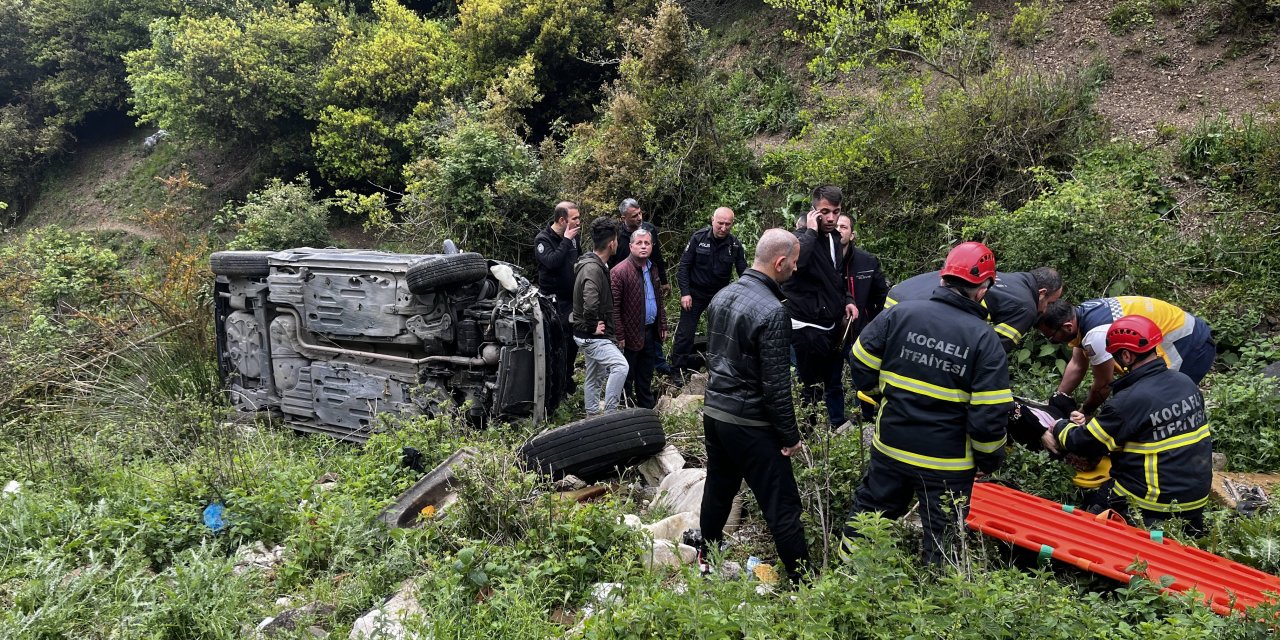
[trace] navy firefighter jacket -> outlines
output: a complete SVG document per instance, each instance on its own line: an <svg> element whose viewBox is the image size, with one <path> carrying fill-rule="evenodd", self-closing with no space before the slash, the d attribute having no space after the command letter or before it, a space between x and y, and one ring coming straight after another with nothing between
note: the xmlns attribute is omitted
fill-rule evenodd
<svg viewBox="0 0 1280 640"><path fill-rule="evenodd" d="M1008 410L1012 401L1005 353L991 327L984 322L985 311L979 304L950 289L938 286L929 299L903 302L882 312L864 329L853 348L852 378L862 391L880 390L881 396L874 446L877 453L931 475L973 476L975 466L985 472L994 471L1003 461Z"/></svg>
<svg viewBox="0 0 1280 640"><path fill-rule="evenodd" d="M1137 368L1111 383L1112 395L1101 407L1095 417L1083 426L1061 420L1055 428L1055 437L1066 450L1089 458L1109 454L1113 465L1110 472L1115 481L1115 491L1125 497L1130 504L1147 510L1168 513L1206 506L1212 482L1212 442L1203 397L1197 385L1187 375L1169 369L1161 359Z"/></svg>
<svg viewBox="0 0 1280 640"><path fill-rule="evenodd" d="M1038 307L1039 294L1033 276L1028 272L997 273L995 283L989 290L982 303L987 309L986 319L992 324L1006 352L1011 350L1033 326L1039 314ZM940 277L936 270L908 278L891 288L886 301L886 308L908 300L926 300L938 285Z"/></svg>

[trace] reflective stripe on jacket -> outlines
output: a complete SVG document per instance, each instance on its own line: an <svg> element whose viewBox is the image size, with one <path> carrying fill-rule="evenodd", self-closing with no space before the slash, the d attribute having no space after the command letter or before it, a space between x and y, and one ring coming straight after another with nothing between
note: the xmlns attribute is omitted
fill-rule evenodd
<svg viewBox="0 0 1280 640"><path fill-rule="evenodd" d="M897 461L934 472L972 474L974 467L991 472L1003 461L1008 408L1012 401L1005 353L991 327L983 321L984 308L953 290L938 286L929 300L906 301L884 311L865 328L852 349L854 383L863 391L879 390L882 395L874 444L877 451Z"/></svg>
<svg viewBox="0 0 1280 640"><path fill-rule="evenodd" d="M1006 351L1010 351L1034 325L1037 318L1039 293L1032 275L1027 272L997 273L995 284L988 292L982 303L987 310L986 319L992 324ZM937 270L914 276L894 286L889 292L886 308L907 300L927 300L938 285L940 278Z"/></svg>
<svg viewBox="0 0 1280 640"><path fill-rule="evenodd" d="M1200 508L1207 504L1212 478L1211 460L1212 442L1202 395L1196 384L1184 374L1169 369L1163 361L1158 360L1140 367L1112 383L1113 394L1102 406L1095 417L1084 425L1065 424L1055 428L1055 437L1066 450L1088 458L1110 454L1112 464L1110 474L1115 480L1115 489L1133 505L1152 511L1171 512Z"/></svg>

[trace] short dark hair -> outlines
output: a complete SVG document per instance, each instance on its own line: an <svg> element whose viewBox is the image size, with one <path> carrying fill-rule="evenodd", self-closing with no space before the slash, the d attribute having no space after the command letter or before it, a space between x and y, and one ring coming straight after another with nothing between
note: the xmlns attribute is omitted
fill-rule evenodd
<svg viewBox="0 0 1280 640"><path fill-rule="evenodd" d="M594 250L599 251L604 250L610 242L617 238L618 234L618 230L617 223L613 220L605 217L601 217L594 220L591 226L591 234Z"/></svg>
<svg viewBox="0 0 1280 640"><path fill-rule="evenodd" d="M570 212L572 210L578 209L578 206L574 203L566 201L558 204L554 210L553 223L557 222L562 219L567 220Z"/></svg>
<svg viewBox="0 0 1280 640"><path fill-rule="evenodd" d="M1030 272L1037 289L1043 289L1047 292L1051 293L1059 290L1063 287L1063 282L1061 276L1054 268L1043 266L1035 269Z"/></svg>
<svg viewBox="0 0 1280 640"><path fill-rule="evenodd" d="M984 281L976 284L968 282L957 276L948 275L942 276L943 286L955 290L965 296L971 298L980 287L992 284L988 281Z"/></svg>
<svg viewBox="0 0 1280 640"><path fill-rule="evenodd" d="M811 204L816 206L816 203L820 200L826 200L833 205L841 205L843 197L842 191L840 187L833 185L822 185L813 190L811 196Z"/></svg>
<svg viewBox="0 0 1280 640"><path fill-rule="evenodd" d="M1037 320L1037 327L1043 327L1050 331L1056 331L1062 327L1067 322L1072 321L1075 317L1075 310L1073 306L1064 300L1060 299L1048 305L1045 311Z"/></svg>

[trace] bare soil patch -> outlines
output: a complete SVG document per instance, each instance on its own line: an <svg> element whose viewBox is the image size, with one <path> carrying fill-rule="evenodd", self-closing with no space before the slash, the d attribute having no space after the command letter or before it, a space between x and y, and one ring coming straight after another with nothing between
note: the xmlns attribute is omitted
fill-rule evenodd
<svg viewBox="0 0 1280 640"><path fill-rule="evenodd" d="M1221 113L1234 119L1246 114L1270 111L1280 107L1280 46L1273 37L1268 43L1246 42L1260 34L1221 34L1205 44L1197 44L1197 31L1203 32L1207 24L1216 19L1214 3L1188 2L1185 10L1177 15L1154 14L1152 23L1122 35L1112 34L1105 19L1118 3L1114 0L1082 0L1063 2L1052 22L1054 32L1036 45L1024 48L1015 46L1002 36L1016 11L1011 3L981 0L974 7L992 15L995 38L1008 58L1047 71L1072 72L1097 61L1103 62L1110 68L1112 76L1100 89L1096 108L1109 121L1118 134L1141 139L1155 137L1158 125L1167 124L1185 129Z"/></svg>

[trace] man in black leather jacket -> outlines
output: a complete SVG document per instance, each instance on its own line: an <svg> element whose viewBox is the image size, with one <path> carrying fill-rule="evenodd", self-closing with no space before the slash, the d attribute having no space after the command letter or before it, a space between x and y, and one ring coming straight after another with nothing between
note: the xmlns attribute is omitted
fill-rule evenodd
<svg viewBox="0 0 1280 640"><path fill-rule="evenodd" d="M791 394L790 352L791 325L779 284L792 275L799 252L799 241L783 229L767 230L757 245L753 267L714 296L708 309L708 381L705 395L704 422L707 456L707 474L699 522L706 542L720 543L733 499L744 478L757 500L773 537L780 560L792 582L800 580L810 560L800 517L803 508L789 457L802 447Z"/></svg>

